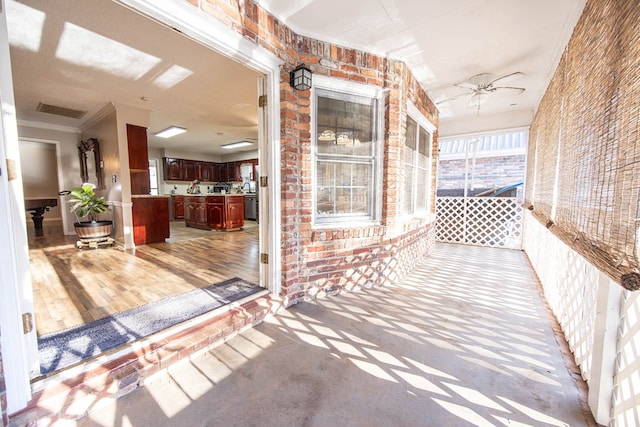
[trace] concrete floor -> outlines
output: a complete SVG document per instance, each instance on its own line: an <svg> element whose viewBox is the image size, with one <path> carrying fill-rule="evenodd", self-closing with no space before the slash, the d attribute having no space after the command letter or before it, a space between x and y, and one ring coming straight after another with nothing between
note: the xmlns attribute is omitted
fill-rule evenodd
<svg viewBox="0 0 640 427"><path fill-rule="evenodd" d="M581 395L557 345L547 312L522 252L516 251L440 244L426 260L397 286L365 290L300 304L219 347L152 377L137 391L94 410L81 426L494 426L595 426L581 410Z"/></svg>

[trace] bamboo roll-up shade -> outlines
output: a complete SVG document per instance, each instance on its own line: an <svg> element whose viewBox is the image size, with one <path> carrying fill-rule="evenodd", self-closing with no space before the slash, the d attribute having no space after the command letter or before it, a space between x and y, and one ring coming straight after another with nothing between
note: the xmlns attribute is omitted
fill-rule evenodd
<svg viewBox="0 0 640 427"><path fill-rule="evenodd" d="M622 275L638 270L640 219L640 8L637 1L591 0L587 5L540 105L531 130L531 141L535 141L535 184L529 204L533 205L537 217L554 224L555 232L584 256L618 281ZM557 173L551 170L555 164L553 152L557 154Z"/></svg>
<svg viewBox="0 0 640 427"><path fill-rule="evenodd" d="M564 60L562 60L539 106L537 117L541 118L541 125L535 127L529 138L534 141L536 148L535 156L536 162L536 167L534 184L535 192L535 206L550 217L553 205L558 153L560 138L560 121L562 109L563 66Z"/></svg>

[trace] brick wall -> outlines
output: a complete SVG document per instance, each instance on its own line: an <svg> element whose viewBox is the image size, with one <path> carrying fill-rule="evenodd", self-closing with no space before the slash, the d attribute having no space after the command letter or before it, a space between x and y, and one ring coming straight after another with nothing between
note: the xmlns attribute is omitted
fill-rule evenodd
<svg viewBox="0 0 640 427"><path fill-rule="evenodd" d="M288 305L304 299L360 286L380 285L393 281L412 268L421 257L428 253L434 239L432 225L426 220L414 220L408 223L399 223L400 178L401 180L407 100L411 100L432 123L438 124L437 110L423 89L403 62L298 35L251 0L241 2L217 0L201 2L201 9L256 43L272 52L284 61L280 74L281 128L281 182L282 296ZM384 129L383 192L381 196L383 216L380 225L355 228L312 229L312 180L310 91L296 91L289 86L289 71L304 62L316 75L322 75L375 86L386 89ZM434 155L432 188L435 188L436 160ZM437 154L437 134L434 140L433 152ZM431 207L435 207L435 191L433 191Z"/></svg>
<svg viewBox="0 0 640 427"><path fill-rule="evenodd" d="M490 188L507 186L524 180L525 170L525 154L513 156L485 157L476 159L475 166L473 170L473 181L475 188ZM466 165L465 159L454 159L448 160L440 159L438 169L438 189L460 189L464 188L464 181ZM470 173L473 164L469 162Z"/></svg>

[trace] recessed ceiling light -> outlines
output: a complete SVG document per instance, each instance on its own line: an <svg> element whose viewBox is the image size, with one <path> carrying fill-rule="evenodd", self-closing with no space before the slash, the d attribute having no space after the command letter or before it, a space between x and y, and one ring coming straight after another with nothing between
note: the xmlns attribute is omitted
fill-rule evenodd
<svg viewBox="0 0 640 427"><path fill-rule="evenodd" d="M170 127L165 129L154 134L155 136L163 138L169 138L179 134L181 134L187 131L187 129L180 127L176 126L172 126Z"/></svg>
<svg viewBox="0 0 640 427"><path fill-rule="evenodd" d="M222 148L226 149L230 149L247 146L252 145L254 145L250 142L246 141L241 141L239 142L222 145Z"/></svg>

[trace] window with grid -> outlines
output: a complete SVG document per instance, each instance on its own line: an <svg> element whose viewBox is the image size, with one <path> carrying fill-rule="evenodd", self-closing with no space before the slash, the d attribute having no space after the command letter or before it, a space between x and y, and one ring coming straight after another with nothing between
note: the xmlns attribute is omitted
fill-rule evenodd
<svg viewBox="0 0 640 427"><path fill-rule="evenodd" d="M376 191L376 175L378 144L378 98L317 88L315 92L315 186L314 203L316 223L327 223L336 221L369 220L376 219L376 204L374 195Z"/></svg>
<svg viewBox="0 0 640 427"><path fill-rule="evenodd" d="M407 114L407 123L405 143L404 170L404 192L402 208L402 213L407 215L428 210L429 196L431 177L431 170L430 166L431 158L431 133L415 119Z"/></svg>

